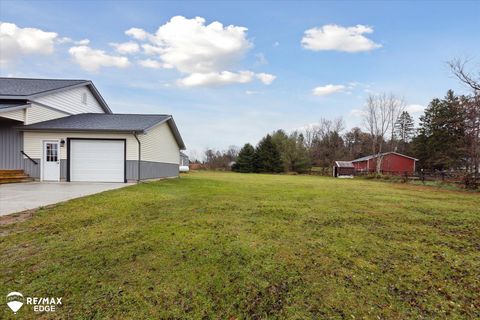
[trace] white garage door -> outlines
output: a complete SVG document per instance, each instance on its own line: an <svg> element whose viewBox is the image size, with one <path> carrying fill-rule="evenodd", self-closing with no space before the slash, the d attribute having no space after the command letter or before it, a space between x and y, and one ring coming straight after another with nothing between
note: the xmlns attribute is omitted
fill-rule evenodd
<svg viewBox="0 0 480 320"><path fill-rule="evenodd" d="M114 182L124 182L125 163L124 154L124 145L125 141L109 140L70 140L70 181Z"/></svg>

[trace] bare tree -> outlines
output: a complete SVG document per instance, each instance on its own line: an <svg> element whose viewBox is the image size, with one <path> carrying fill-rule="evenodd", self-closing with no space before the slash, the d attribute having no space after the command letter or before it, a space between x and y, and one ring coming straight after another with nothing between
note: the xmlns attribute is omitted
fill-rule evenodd
<svg viewBox="0 0 480 320"><path fill-rule="evenodd" d="M477 178L480 172L480 67L477 71L477 76L466 70L466 66L470 61L471 59L454 58L447 63L449 66L453 75L461 82L465 84L472 89L473 93L471 96L463 96L461 105L464 109L465 117L466 140L467 154L467 166L466 164L467 178L469 171L474 173L475 178Z"/></svg>
<svg viewBox="0 0 480 320"><path fill-rule="evenodd" d="M364 125L366 129L370 134L372 138L372 154L377 155L376 162L376 172L380 173L381 169L382 159L381 155L384 151L384 145L387 137L387 133L391 132L391 139L393 136L394 128L394 123L398 117L405 108L404 100L392 94L381 93L383 94L370 95L367 99L364 116Z"/></svg>
<svg viewBox="0 0 480 320"><path fill-rule="evenodd" d="M305 147L309 149L312 147L313 143L318 136L319 128L319 126L315 124L316 125L310 125L304 128L301 132L303 134L304 138L304 143Z"/></svg>
<svg viewBox="0 0 480 320"><path fill-rule="evenodd" d="M311 143L310 152L312 158L316 164L326 168L331 165L333 161L341 159L345 156L346 152L343 139L341 134L345 127L344 122L342 118L338 118L331 120L321 118L315 130L315 135Z"/></svg>
<svg viewBox="0 0 480 320"><path fill-rule="evenodd" d="M454 76L458 78L461 82L465 84L471 88L475 91L480 91L480 69L476 76L466 70L466 66L471 59L454 58L447 63L451 70Z"/></svg>
<svg viewBox="0 0 480 320"><path fill-rule="evenodd" d="M403 97L397 97L391 94L388 100L388 107L390 110L390 122L389 126L391 131L390 134L390 141L391 149L392 151L396 151L397 146L397 142L395 139L395 125L399 118L401 114L405 111L406 105L405 101Z"/></svg>

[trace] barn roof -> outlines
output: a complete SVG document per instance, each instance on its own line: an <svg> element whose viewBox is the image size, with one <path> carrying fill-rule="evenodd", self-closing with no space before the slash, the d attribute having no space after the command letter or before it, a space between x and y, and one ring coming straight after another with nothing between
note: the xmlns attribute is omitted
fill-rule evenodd
<svg viewBox="0 0 480 320"><path fill-rule="evenodd" d="M350 168L354 168L354 166L352 162L348 161L335 161L335 165L338 167Z"/></svg>
<svg viewBox="0 0 480 320"><path fill-rule="evenodd" d="M370 160L376 158L380 156L384 156L390 154L396 154L396 155L411 159L415 161L418 161L418 159L408 156L395 152L387 152L378 154L374 155L371 155L352 160L352 162L360 162Z"/></svg>

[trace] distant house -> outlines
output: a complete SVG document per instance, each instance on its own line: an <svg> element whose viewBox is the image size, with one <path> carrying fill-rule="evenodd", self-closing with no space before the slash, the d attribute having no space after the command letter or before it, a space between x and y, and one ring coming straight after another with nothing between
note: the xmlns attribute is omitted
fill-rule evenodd
<svg viewBox="0 0 480 320"><path fill-rule="evenodd" d="M415 171L415 164L418 159L395 152L387 152L385 153L381 153L376 155L372 155L353 160L352 163L355 169L355 172L375 172L377 167L377 161L381 158L381 173L386 174L398 175L409 174L413 174Z"/></svg>
<svg viewBox="0 0 480 320"><path fill-rule="evenodd" d="M21 172L33 178L45 181L81 181L118 182L178 176L180 159L179 151L186 148L171 114L116 114L112 112L92 82L87 80L0 78L0 168L2 172L10 171L14 173Z"/></svg>
<svg viewBox="0 0 480 320"><path fill-rule="evenodd" d="M355 172L355 168L352 162L346 161L335 161L333 168L333 176L339 178L353 178Z"/></svg>
<svg viewBox="0 0 480 320"><path fill-rule="evenodd" d="M180 162L179 171L182 172L188 172L189 170L189 159L188 155L180 151Z"/></svg>

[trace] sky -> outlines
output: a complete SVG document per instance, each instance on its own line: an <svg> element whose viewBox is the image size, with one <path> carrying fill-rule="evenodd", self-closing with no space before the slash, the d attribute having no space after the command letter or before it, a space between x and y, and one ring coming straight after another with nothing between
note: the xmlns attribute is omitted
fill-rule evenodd
<svg viewBox="0 0 480 320"><path fill-rule="evenodd" d="M151 113L172 114L192 157L199 157L206 148L225 149L232 145L240 146L248 142L255 145L262 136L277 129L294 130L313 125L323 118L343 118L347 128L362 125L362 111L368 95L381 92L392 93L404 98L412 115L417 119L432 98L443 97L449 88L463 94L468 91L451 76L446 61L456 57L471 58L472 68L480 65L480 1L355 2L247 1L228 2L100 1L13 1L1 0L0 5L0 72L2 76L19 77L91 79L115 113Z"/></svg>

